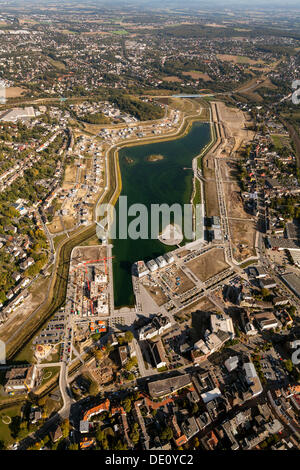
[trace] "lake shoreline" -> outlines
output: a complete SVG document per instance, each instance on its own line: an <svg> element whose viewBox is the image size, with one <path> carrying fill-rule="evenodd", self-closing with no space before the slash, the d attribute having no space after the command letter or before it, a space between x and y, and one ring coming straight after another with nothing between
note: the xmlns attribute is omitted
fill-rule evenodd
<svg viewBox="0 0 300 470"><path fill-rule="evenodd" d="M136 145L125 146L118 151L119 173L122 183L122 193L128 197L128 207L138 202L148 207L152 204L170 204L179 203L183 208L184 204L189 203L193 188L193 174L183 168L191 166L192 160L207 147L211 140L210 123L192 119L184 127L184 132L171 139L156 139L150 143L140 142ZM114 265L115 309L134 305L131 278L131 265L141 258L147 260L174 249L174 244L164 244L156 238L152 239L146 238L143 240L139 239L133 240L113 240ZM148 156L162 154L164 159L157 160L154 165L149 166ZM134 159L135 165L129 165L125 163L127 158ZM115 208L118 210L118 201Z"/></svg>

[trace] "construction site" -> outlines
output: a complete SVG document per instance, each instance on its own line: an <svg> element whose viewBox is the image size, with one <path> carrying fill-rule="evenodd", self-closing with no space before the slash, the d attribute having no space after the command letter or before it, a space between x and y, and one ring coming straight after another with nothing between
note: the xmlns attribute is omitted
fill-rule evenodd
<svg viewBox="0 0 300 470"><path fill-rule="evenodd" d="M66 166L63 183L55 195L54 204L53 208L54 212L52 221L48 226L50 233L57 235L63 232L69 231L80 225L87 225L92 222L92 208L100 192L103 191L105 184L105 159L102 151L102 147L96 140L81 134L77 139L73 151L74 161Z"/></svg>
<svg viewBox="0 0 300 470"><path fill-rule="evenodd" d="M73 251L70 266L69 278L67 296L66 310L73 316L79 319L90 317L94 319L108 316L110 312L110 301L109 282L110 278L108 265L107 248L102 246L93 246L91 247L76 247Z"/></svg>

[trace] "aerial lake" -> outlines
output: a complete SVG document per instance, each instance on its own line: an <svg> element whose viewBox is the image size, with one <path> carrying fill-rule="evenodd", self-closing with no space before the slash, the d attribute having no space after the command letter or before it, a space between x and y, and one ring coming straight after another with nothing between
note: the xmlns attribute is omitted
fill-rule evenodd
<svg viewBox="0 0 300 470"><path fill-rule="evenodd" d="M198 155L210 139L210 127L209 123L194 122L189 131L184 137L168 141L123 148L119 153L119 158L122 181L122 196L127 196L128 207L135 203L141 203L150 208L151 203L171 205L175 203L182 205L190 202L193 185L192 159ZM133 240L129 238L112 240L113 246L113 254L114 294L116 307L134 305L134 298L131 279L131 265L138 260L148 260L174 249L174 247L164 245L157 239L141 239ZM157 154L160 158L155 159L149 157ZM119 208L119 201L116 206L117 215ZM127 218L129 222L133 218ZM117 223L117 235L118 233L118 221Z"/></svg>

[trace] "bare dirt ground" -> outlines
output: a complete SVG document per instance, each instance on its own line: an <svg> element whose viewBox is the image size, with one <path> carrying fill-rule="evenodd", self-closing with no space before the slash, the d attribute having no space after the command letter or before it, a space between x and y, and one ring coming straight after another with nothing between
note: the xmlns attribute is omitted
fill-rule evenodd
<svg viewBox="0 0 300 470"><path fill-rule="evenodd" d="M228 137L234 139L234 143L233 152L238 150L244 142L248 141L252 139L254 135L253 131L247 130L247 115L240 110L236 108L231 108L226 106L224 102L219 102L218 107L220 119L223 122L227 136Z"/></svg>
<svg viewBox="0 0 300 470"><path fill-rule="evenodd" d="M161 279L163 279L169 286L172 291L181 294L191 289L194 285L190 278L186 276L184 272L174 264L174 265L169 268L167 268L159 274Z"/></svg>
<svg viewBox="0 0 300 470"><path fill-rule="evenodd" d="M168 300L160 288L161 287L155 286L151 286L144 285L145 288L148 293L152 298L157 305L160 306L164 305Z"/></svg>
<svg viewBox="0 0 300 470"><path fill-rule="evenodd" d="M228 218L240 218L251 219L252 217L246 213L244 209L239 187L236 183L223 183L223 185L226 197L227 211Z"/></svg>
<svg viewBox="0 0 300 470"><path fill-rule="evenodd" d="M6 98L16 98L22 96L26 91L26 89L25 88L17 87L8 87L10 88L6 88L5 92L6 94Z"/></svg>
<svg viewBox="0 0 300 470"><path fill-rule="evenodd" d="M178 278L179 276L180 278L180 285L178 289L178 293L181 294L189 290L193 287L194 287L194 283L187 277L181 269L179 269L176 274Z"/></svg>
<svg viewBox="0 0 300 470"><path fill-rule="evenodd" d="M241 150L253 137L253 132L247 129L247 116L242 111L227 107L222 102L218 106L220 119L226 123L225 128L225 132L229 141L226 157L230 155L230 159L219 160L220 164L227 209L230 230L233 241L234 255L235 259L239 261L255 255L255 222L251 222L252 218L244 209L239 186L236 179L235 163L239 160ZM232 140L234 143L232 147Z"/></svg>
<svg viewBox="0 0 300 470"><path fill-rule="evenodd" d="M76 181L77 167L75 164L71 164L73 165L68 165L66 168L64 180L62 187L63 189L67 189L67 190L72 188Z"/></svg>
<svg viewBox="0 0 300 470"><path fill-rule="evenodd" d="M183 75L192 77L194 79L201 79L205 81L212 81L208 74L198 71L185 71L187 72L182 72Z"/></svg>
<svg viewBox="0 0 300 470"><path fill-rule="evenodd" d="M73 267L84 262L87 262L101 259L107 256L107 252L106 247L98 246L90 246L88 247L77 247L73 250L72 257L72 261Z"/></svg>
<svg viewBox="0 0 300 470"><path fill-rule="evenodd" d="M242 144L252 138L253 133L247 129L247 122L245 113L236 108L231 108L227 106L222 102L217 102L216 105L218 109L219 119L225 130L221 129L221 136L227 139L227 144L221 155L227 157L239 149ZM216 157L216 152L213 148L203 159L203 174L206 180L204 187L206 206L206 213L208 217L215 215L219 215L219 208L215 180L214 158ZM217 116L214 111L214 106L213 109L213 116L214 120L217 120Z"/></svg>
<svg viewBox="0 0 300 470"><path fill-rule="evenodd" d="M248 57L244 56L235 55L223 54L217 54L217 56L220 60L224 61L228 61L232 62L236 64L240 63L254 65L264 63L260 60L254 60Z"/></svg>
<svg viewBox="0 0 300 470"><path fill-rule="evenodd" d="M64 228L62 224L60 216L54 216L53 220L52 220L51 224L48 225L49 232L52 234L63 232Z"/></svg>
<svg viewBox="0 0 300 470"><path fill-rule="evenodd" d="M162 80L165 81L173 83L176 82L181 82L181 79L179 77L175 76L165 76L167 77L162 77Z"/></svg>
<svg viewBox="0 0 300 470"><path fill-rule="evenodd" d="M236 261L240 262L251 256L255 256L255 238L256 232L255 227L256 223L249 221L238 221L230 220L230 229L233 248L233 255Z"/></svg>
<svg viewBox="0 0 300 470"><path fill-rule="evenodd" d="M236 181L224 182L229 180L224 178L223 182L223 186L225 194L227 208L227 212L228 218L238 218L250 220L254 219L254 217L247 213L244 209L244 207L239 186ZM224 163L226 162L221 162Z"/></svg>
<svg viewBox="0 0 300 470"><path fill-rule="evenodd" d="M68 229L72 229L76 224L76 219L71 215L75 213L74 212L74 199L66 199L61 207L68 212L63 216L55 215L52 222L48 226L49 231L53 234L62 232L64 230ZM67 165L66 169L64 179L62 186L62 190L70 190L74 188L76 181L78 168L76 164ZM79 169L78 178L78 184L80 181L80 177L83 173L84 170ZM77 196L77 200L80 195L80 190L83 196L86 191L79 189Z"/></svg>
<svg viewBox="0 0 300 470"><path fill-rule="evenodd" d="M187 320L191 319L192 312L193 313L199 311L215 311L215 306L206 298L204 298L199 301L194 303L183 309L178 313L176 314L176 318L178 318L181 320Z"/></svg>
<svg viewBox="0 0 300 470"><path fill-rule="evenodd" d="M220 168L223 182L231 181L235 181L237 175L236 166L236 158L229 158L224 155L224 159L220 159Z"/></svg>
<svg viewBox="0 0 300 470"><path fill-rule="evenodd" d="M205 281L229 267L227 263L225 262L224 251L222 248L216 248L198 257L187 264L187 266L201 281Z"/></svg>
<svg viewBox="0 0 300 470"><path fill-rule="evenodd" d="M0 328L0 338L4 341L6 341L14 331L23 323L25 318L30 314L46 299L47 289L49 278L43 278L34 285L34 287L27 298L17 307L15 309L9 320Z"/></svg>
<svg viewBox="0 0 300 470"><path fill-rule="evenodd" d="M253 132L247 129L248 122L247 115L240 110L235 108L230 108L221 102L217 103L219 115L219 120L224 124L224 136L227 140L227 144L220 155L232 159L230 161L220 158L220 164L222 177L225 191L228 199L227 204L229 213L229 217L244 217L248 218L243 209L239 195L239 186L234 182L235 174L235 160L239 160L239 148L253 138ZM216 153L213 148L203 159L202 165L203 169L203 175L206 180L204 184L205 199L206 205L206 214L209 218L214 215L219 215L219 208L215 180L215 175L214 160ZM216 121L217 117L213 109L213 116ZM228 180L233 182L226 183Z"/></svg>
<svg viewBox="0 0 300 470"><path fill-rule="evenodd" d="M74 228L76 224L76 220L71 216L64 216L63 218L64 226L65 230L68 230Z"/></svg>
<svg viewBox="0 0 300 470"><path fill-rule="evenodd" d="M205 179L204 186L205 205L206 215L209 217L219 215L219 207L217 195L217 190L215 180L215 168L214 161L210 152L203 157L202 165L203 171L203 175Z"/></svg>

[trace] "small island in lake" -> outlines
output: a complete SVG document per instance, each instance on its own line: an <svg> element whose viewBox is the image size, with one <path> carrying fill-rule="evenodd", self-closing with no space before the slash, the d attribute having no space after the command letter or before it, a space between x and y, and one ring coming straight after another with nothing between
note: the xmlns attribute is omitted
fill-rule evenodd
<svg viewBox="0 0 300 470"><path fill-rule="evenodd" d="M160 154L153 154L147 157L147 161L154 162L159 161L164 159L164 156Z"/></svg>
<svg viewBox="0 0 300 470"><path fill-rule="evenodd" d="M133 159L129 157L125 157L125 161L127 165L128 164L129 165L134 163L134 160Z"/></svg>

